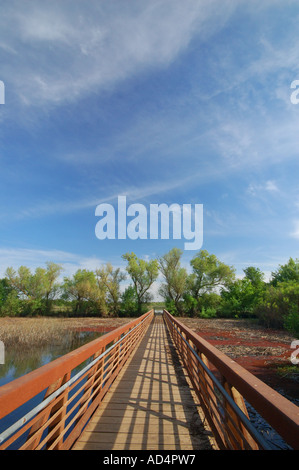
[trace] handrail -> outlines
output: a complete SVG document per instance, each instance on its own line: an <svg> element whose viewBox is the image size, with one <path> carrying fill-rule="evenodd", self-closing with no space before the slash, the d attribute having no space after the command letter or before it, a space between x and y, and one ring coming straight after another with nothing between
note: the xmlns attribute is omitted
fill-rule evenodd
<svg viewBox="0 0 299 470"><path fill-rule="evenodd" d="M293 449L299 449L299 408L216 348L164 310L164 319L188 373L190 379L204 411L218 445L222 449L266 449L270 448L263 436L254 429L249 419L244 399L266 420Z"/></svg>
<svg viewBox="0 0 299 470"><path fill-rule="evenodd" d="M40 394L44 394L43 400L33 407L18 419L0 435L0 451L7 448L30 449L70 449L91 415L101 401L131 353L143 336L154 315L153 309L142 316L67 354L36 370L5 385L0 388L0 420L6 416Z"/></svg>

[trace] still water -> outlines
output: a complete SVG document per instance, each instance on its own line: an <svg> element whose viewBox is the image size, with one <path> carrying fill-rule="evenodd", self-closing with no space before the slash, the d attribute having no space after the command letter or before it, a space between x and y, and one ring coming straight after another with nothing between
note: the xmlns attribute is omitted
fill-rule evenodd
<svg viewBox="0 0 299 470"><path fill-rule="evenodd" d="M66 333L57 343L44 346L43 348L39 347L35 349L20 351L5 351L5 364L0 364L0 386L12 381L60 357L105 334L105 332L82 331ZM0 420L0 434L12 425L44 399L45 390L25 404ZM12 450L16 449L26 441L26 433L21 438L8 448Z"/></svg>
<svg viewBox="0 0 299 470"><path fill-rule="evenodd" d="M0 386L1 386L34 370L56 359L61 356L66 354L95 339L105 334L105 332L83 331L73 331L61 337L60 341L53 344L48 344L43 347L34 348L29 350L5 351L5 364L0 364Z"/></svg>

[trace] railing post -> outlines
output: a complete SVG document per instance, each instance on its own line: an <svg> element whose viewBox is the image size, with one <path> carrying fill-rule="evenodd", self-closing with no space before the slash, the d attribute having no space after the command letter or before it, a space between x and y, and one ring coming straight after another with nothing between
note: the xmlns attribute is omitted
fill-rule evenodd
<svg viewBox="0 0 299 470"><path fill-rule="evenodd" d="M47 448L52 448L54 450L58 450L62 448L63 444L63 438L59 439L57 443L53 448L51 446L56 439L61 435L65 425L66 406L65 405L67 401L68 397L68 392L69 392L68 388L62 393L61 398L57 404L51 409L50 417L56 413L60 408L61 411L54 421L49 425L48 432L50 433L52 429L59 425L52 437L48 440L47 444ZM64 377L61 385L67 382L70 378L71 375L69 371Z"/></svg>
<svg viewBox="0 0 299 470"><path fill-rule="evenodd" d="M42 436L42 432L40 429L48 420L54 413L55 411L51 410L46 413L37 421L33 425L30 430L26 441L28 444L24 443L23 448L27 450L31 450L36 449L39 444ZM44 400L53 393L57 390L69 379L64 376L54 383L49 386L44 397ZM35 438L33 438L34 436L35 434Z"/></svg>
<svg viewBox="0 0 299 470"><path fill-rule="evenodd" d="M239 448L243 449L258 450L259 448L256 442L248 432L237 415L233 410L227 401L225 401L225 412L228 413L231 419L226 418L226 424L230 430L230 434L234 436L234 437L230 439L232 446L237 449ZM246 406L244 400L242 396L237 389L227 382L223 376L222 382L224 387L226 391L231 397L239 408L249 420L249 417ZM240 435L235 428L240 429L241 433L244 436L243 440ZM248 444L246 447L244 440L245 439Z"/></svg>
<svg viewBox="0 0 299 470"><path fill-rule="evenodd" d="M83 398L80 404L81 409L88 400L91 395L92 391L92 388L94 383L103 371L102 370L103 359L102 359L96 363L94 367L90 370L90 372L87 377L87 384L84 390L83 394ZM104 348L101 348L98 352L94 354L93 359L93 360L100 356L104 351ZM77 423L80 418L79 417L76 423ZM99 389L98 393L99 393L101 389Z"/></svg>
<svg viewBox="0 0 299 470"><path fill-rule="evenodd" d="M210 425L214 431L215 437L220 448L226 448L225 440L226 441L221 424L222 419L217 404L217 397L215 393L214 384L212 380L207 373L203 367L199 362L198 367L200 375L202 379L202 391L200 392L200 396L203 401L207 416ZM201 360L210 371L211 366L208 359L203 353L198 351L197 353Z"/></svg>

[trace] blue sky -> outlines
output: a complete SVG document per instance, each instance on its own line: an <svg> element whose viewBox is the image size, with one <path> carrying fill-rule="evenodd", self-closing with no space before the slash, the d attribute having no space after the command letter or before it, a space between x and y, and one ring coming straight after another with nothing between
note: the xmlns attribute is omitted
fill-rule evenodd
<svg viewBox="0 0 299 470"><path fill-rule="evenodd" d="M162 255L175 246L183 248L184 240L98 240L95 235L95 208L101 202L116 204L118 195L126 195L128 203L140 203L148 207L153 203L204 204L203 247L237 269L239 276L248 265L257 266L268 275L291 257L299 257L299 106L291 103L291 83L299 78L299 5L297 1L164 0L86 1L81 0L21 1L1 1L0 30L0 78L5 86L5 104L0 104L0 276L8 266L18 267L22 264L35 268L50 260L63 264L67 276L79 268L93 269L108 261L123 267L122 254L132 250L140 257L152 258ZM182 262L187 265L196 252L185 250Z"/></svg>

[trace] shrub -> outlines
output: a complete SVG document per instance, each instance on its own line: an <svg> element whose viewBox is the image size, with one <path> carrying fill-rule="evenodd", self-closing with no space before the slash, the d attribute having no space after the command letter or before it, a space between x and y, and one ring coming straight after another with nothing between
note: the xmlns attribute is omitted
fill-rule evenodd
<svg viewBox="0 0 299 470"><path fill-rule="evenodd" d="M270 286L266 289L263 300L256 308L255 312L258 317L260 323L268 327L281 328L285 327L291 330L298 328L299 318L298 320L299 312L299 284L295 281L278 283L277 286Z"/></svg>
<svg viewBox="0 0 299 470"><path fill-rule="evenodd" d="M1 307L0 310L0 316L8 316L12 317L13 316L17 316L21 315L22 311L22 302L18 297L17 293L15 291L11 291L7 296L5 301Z"/></svg>
<svg viewBox="0 0 299 470"><path fill-rule="evenodd" d="M285 319L284 324L284 328L293 333L298 337L299 337L299 309L297 308L295 308L291 310Z"/></svg>
<svg viewBox="0 0 299 470"><path fill-rule="evenodd" d="M165 300L165 303L166 309L170 314L174 316L178 316L179 313L178 312L174 301L168 298L168 299Z"/></svg>
<svg viewBox="0 0 299 470"><path fill-rule="evenodd" d="M256 305L258 305L262 297L263 289L262 284L257 286L249 279L245 277L244 279L238 279L221 292L222 300L221 310L222 316L229 317L241 317L241 318L254 316L254 312Z"/></svg>
<svg viewBox="0 0 299 470"><path fill-rule="evenodd" d="M217 315L217 311L216 309L211 307L207 308L205 308L203 307L201 311L200 316L202 318L210 319L211 318L215 318Z"/></svg>
<svg viewBox="0 0 299 470"><path fill-rule="evenodd" d="M121 317L135 317L139 316L138 313L138 301L135 289L131 286L129 286L124 292L121 297L121 301L120 314Z"/></svg>

